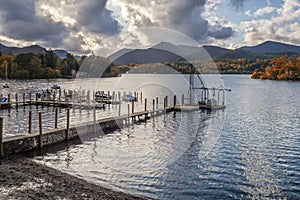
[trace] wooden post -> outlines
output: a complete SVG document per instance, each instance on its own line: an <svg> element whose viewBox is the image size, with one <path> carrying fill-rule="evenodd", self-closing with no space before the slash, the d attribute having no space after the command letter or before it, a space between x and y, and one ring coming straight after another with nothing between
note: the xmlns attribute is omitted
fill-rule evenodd
<svg viewBox="0 0 300 200"><path fill-rule="evenodd" d="M36 102L38 102L38 93L36 93L35 99L36 97Z"/></svg>
<svg viewBox="0 0 300 200"><path fill-rule="evenodd" d="M134 101L132 101L132 115L134 112Z"/></svg>
<svg viewBox="0 0 300 200"><path fill-rule="evenodd" d="M18 94L16 93L15 95L16 107L18 107Z"/></svg>
<svg viewBox="0 0 300 200"><path fill-rule="evenodd" d="M79 98L79 102L80 108L81 111L82 103L82 96L80 94Z"/></svg>
<svg viewBox="0 0 300 200"><path fill-rule="evenodd" d="M154 116L155 108L155 99L153 99L153 114Z"/></svg>
<svg viewBox="0 0 300 200"><path fill-rule="evenodd" d="M2 102L3 94L0 94L0 110L2 107Z"/></svg>
<svg viewBox="0 0 300 200"><path fill-rule="evenodd" d="M147 99L145 99L145 111L147 111Z"/></svg>
<svg viewBox="0 0 300 200"><path fill-rule="evenodd" d="M25 93L23 93L23 106L25 106Z"/></svg>
<svg viewBox="0 0 300 200"><path fill-rule="evenodd" d="M66 135L66 139L69 140L69 134L70 120L70 109L67 109L67 120Z"/></svg>
<svg viewBox="0 0 300 200"><path fill-rule="evenodd" d="M140 97L142 103L142 91Z"/></svg>
<svg viewBox="0 0 300 200"><path fill-rule="evenodd" d="M94 123L96 122L96 109L94 105L93 111Z"/></svg>
<svg viewBox="0 0 300 200"><path fill-rule="evenodd" d="M55 108L55 128L59 127L58 126L58 108Z"/></svg>
<svg viewBox="0 0 300 200"><path fill-rule="evenodd" d="M113 103L115 100L115 91L113 91L112 98Z"/></svg>
<svg viewBox="0 0 300 200"><path fill-rule="evenodd" d="M31 105L31 100L32 94L30 90L29 95L29 105Z"/></svg>
<svg viewBox="0 0 300 200"><path fill-rule="evenodd" d="M8 94L8 104L11 104L10 103L10 94ZM7 105L9 106L11 105Z"/></svg>
<svg viewBox="0 0 300 200"><path fill-rule="evenodd" d="M138 102L139 97L138 99L139 95L138 97L138 92L136 92L136 99Z"/></svg>
<svg viewBox="0 0 300 200"><path fill-rule="evenodd" d="M56 93L54 91L53 96L53 106L55 106Z"/></svg>
<svg viewBox="0 0 300 200"><path fill-rule="evenodd" d="M174 99L173 108L175 108L176 104L176 99L177 101L176 96L175 94Z"/></svg>
<svg viewBox="0 0 300 200"><path fill-rule="evenodd" d="M156 106L158 110L158 97L156 97Z"/></svg>
<svg viewBox="0 0 300 200"><path fill-rule="evenodd" d="M90 91L88 89L87 94L87 102L89 106L90 104Z"/></svg>
<svg viewBox="0 0 300 200"><path fill-rule="evenodd" d="M129 123L130 115L130 104L128 104L128 121Z"/></svg>
<svg viewBox="0 0 300 200"><path fill-rule="evenodd" d="M168 106L168 96L166 96L166 109Z"/></svg>
<svg viewBox="0 0 300 200"><path fill-rule="evenodd" d="M39 112L39 144L40 148L43 148L43 142L42 127L42 112Z"/></svg>
<svg viewBox="0 0 300 200"><path fill-rule="evenodd" d="M3 117L0 117L0 156L3 156L4 152L3 154Z"/></svg>
<svg viewBox="0 0 300 200"><path fill-rule="evenodd" d="M182 100L181 104L184 105L184 93L182 96Z"/></svg>
<svg viewBox="0 0 300 200"><path fill-rule="evenodd" d="M61 89L59 89L59 106L61 103Z"/></svg>
<svg viewBox="0 0 300 200"><path fill-rule="evenodd" d="M119 117L121 114L121 103L119 103Z"/></svg>
<svg viewBox="0 0 300 200"><path fill-rule="evenodd" d="M69 98L66 94L65 99L67 108L69 103Z"/></svg>
<svg viewBox="0 0 300 200"><path fill-rule="evenodd" d="M28 128L29 127L28 129L28 133L31 133L32 129L32 112L30 109L29 114Z"/></svg>
<svg viewBox="0 0 300 200"><path fill-rule="evenodd" d="M93 89L93 105L95 105L95 91Z"/></svg>
<svg viewBox="0 0 300 200"><path fill-rule="evenodd" d="M163 108L166 109L166 97L164 97Z"/></svg>

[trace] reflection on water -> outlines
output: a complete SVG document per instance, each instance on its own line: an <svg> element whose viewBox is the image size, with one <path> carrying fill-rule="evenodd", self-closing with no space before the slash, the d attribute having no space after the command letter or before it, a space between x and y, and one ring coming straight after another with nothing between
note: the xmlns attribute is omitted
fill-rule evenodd
<svg viewBox="0 0 300 200"><path fill-rule="evenodd" d="M159 199L300 199L300 118L299 114L300 106L300 82L286 82L251 80L249 76L239 75L226 75L223 79L227 88L232 88L232 93L227 96L227 108L225 112L220 111L208 114L204 112L182 113L170 113L115 131L110 134L91 138L79 144L74 144L65 149L47 153L42 156L35 156L35 160L92 182L135 194L139 194ZM161 91L154 87L153 91L148 94L152 100ZM149 81L156 81L157 77L148 75ZM151 84L147 84L147 91L151 88ZM166 90L159 96L164 96ZM173 88L169 93L174 93ZM147 78L146 74L143 78Z"/></svg>

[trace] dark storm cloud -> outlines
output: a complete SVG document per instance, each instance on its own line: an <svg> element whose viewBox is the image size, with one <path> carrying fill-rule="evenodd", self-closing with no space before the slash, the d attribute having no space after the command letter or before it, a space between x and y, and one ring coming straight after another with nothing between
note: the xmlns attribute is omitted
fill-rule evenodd
<svg viewBox="0 0 300 200"><path fill-rule="evenodd" d="M184 1L179 1L179 3L175 4L174 5L169 14L170 18L169 19L169 23L168 23L171 27L176 29L184 33L197 40L201 40L206 37L207 32L209 28L208 21L201 17L200 13L202 12L206 1L204 0L188 0Z"/></svg>
<svg viewBox="0 0 300 200"><path fill-rule="evenodd" d="M110 10L106 9L107 0L91 0L93 1L88 1L88 3L84 2L79 10L77 17L78 22L81 26L86 28L87 30L98 33L104 33L108 35L112 35L117 33L120 31L121 27L118 22L119 21L115 20L112 16L112 12Z"/></svg>
<svg viewBox="0 0 300 200"><path fill-rule="evenodd" d="M208 2L205 0L162 0L144 1L126 0L122 0L122 2L126 2L124 5L126 6L128 13L127 19L138 28L142 27L153 26L157 26L169 28L176 30L185 34L200 42L206 42L210 38L225 39L231 36L233 32L231 27L220 27L216 28L209 24L208 20L202 16L205 10L205 4Z"/></svg>
<svg viewBox="0 0 300 200"><path fill-rule="evenodd" d="M67 48L71 47L78 50L82 49L82 45L85 45L86 37L91 37L95 36L100 37L109 35L113 35L119 32L121 28L117 20L113 18L111 11L106 8L107 0L88 0L90 1L72 0L65 1L57 0L50 1L46 0L1 0L0 13L0 34L10 39L37 42L42 45L57 48ZM66 19L70 19L74 25L70 25ZM92 37L87 40L93 39Z"/></svg>
<svg viewBox="0 0 300 200"><path fill-rule="evenodd" d="M211 28L213 29L208 31L208 36L210 36L217 39L226 39L232 36L233 36L234 32L232 28L230 27L224 27L220 28Z"/></svg>
<svg viewBox="0 0 300 200"><path fill-rule="evenodd" d="M61 35L65 30L64 25L59 23L54 23L40 16L37 16L35 10L35 1L31 0L21 0L23 1L15 0L1 0L0 14L1 16L0 25L1 27L0 34L4 35L10 38L17 39L26 40L31 41L42 40L48 43L57 43L62 42Z"/></svg>

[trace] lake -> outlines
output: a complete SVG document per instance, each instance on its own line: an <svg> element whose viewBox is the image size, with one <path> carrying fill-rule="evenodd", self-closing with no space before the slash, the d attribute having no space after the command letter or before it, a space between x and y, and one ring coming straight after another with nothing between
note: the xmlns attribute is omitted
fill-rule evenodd
<svg viewBox="0 0 300 200"><path fill-rule="evenodd" d="M214 80L223 81L226 88L230 88L233 92L227 93L226 103L227 107L225 111L208 112L200 111L181 113L167 113L144 122L137 123L106 135L100 134L96 137L90 138L82 138L82 142L78 144L73 144L66 148L33 157L36 162L40 162L93 183L134 194L159 199L300 199L300 82L260 80L252 80L249 75L223 75L222 78L213 76L207 76L207 80ZM157 96L184 94L187 86L184 78L178 81L178 75L126 75L131 79L121 78L110 78L103 80L96 87L93 80L79 80L78 85L85 89L99 89L122 91L142 91L145 98L153 99ZM108 110L99 112L98 117L114 116L118 108L113 106ZM70 88L74 82L61 80L60 84ZM87 110L84 115L75 110L78 114L74 118L87 118ZM126 113L127 104L123 104L122 112ZM142 109L143 103L139 101L137 109Z"/></svg>

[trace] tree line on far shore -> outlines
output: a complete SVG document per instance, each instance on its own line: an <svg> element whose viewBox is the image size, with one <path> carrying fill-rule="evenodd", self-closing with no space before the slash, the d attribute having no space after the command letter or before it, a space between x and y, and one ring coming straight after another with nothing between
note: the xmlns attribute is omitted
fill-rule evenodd
<svg viewBox="0 0 300 200"><path fill-rule="evenodd" d="M110 61L104 58L97 56L92 56L88 57L83 55L78 61L73 54L69 53L62 59L51 50L49 50L42 54L38 54L28 53L16 55L9 54L7 55L0 55L0 78L5 79L3 78L16 79L41 79L64 78L70 78L75 77L79 70L86 73L88 77L95 77L100 76L101 70L98 70L98 68L103 68L103 66L99 66L99 63L103 65L108 68L104 70L102 76L118 76L120 72L118 70ZM80 67L85 61L90 64L90 66L84 65L86 69L80 69ZM88 73L84 72L88 69ZM99 62L101 59L102 63Z"/></svg>
<svg viewBox="0 0 300 200"><path fill-rule="evenodd" d="M300 56L279 56L281 57L274 58L267 61L262 64L259 69L256 69L250 78L259 79L282 80L300 80Z"/></svg>
<svg viewBox="0 0 300 200"><path fill-rule="evenodd" d="M68 53L64 59L62 59L58 56L51 50L49 50L42 54L38 54L28 53L16 55L9 54L0 56L0 78L5 78L7 73L7 77L11 79L45 79L52 78L71 77L73 72L78 71L80 63L84 61L85 57L82 57L78 62L72 54Z"/></svg>

